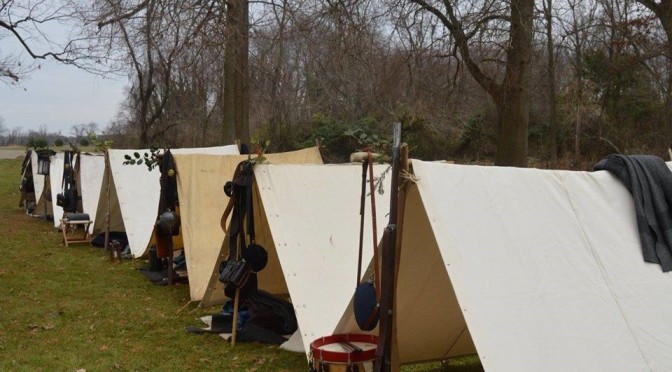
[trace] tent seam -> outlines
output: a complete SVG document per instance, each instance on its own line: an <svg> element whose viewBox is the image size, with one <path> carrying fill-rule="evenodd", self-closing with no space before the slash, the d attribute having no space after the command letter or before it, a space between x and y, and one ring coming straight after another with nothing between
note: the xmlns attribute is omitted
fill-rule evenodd
<svg viewBox="0 0 672 372"><path fill-rule="evenodd" d="M596 253L595 249L591 243L581 222L573 199L569 192L564 179L561 174L554 172L555 175L559 180L571 208L576 221L579 226L583 240L585 241L595 262L599 267L602 278L614 302L629 330L632 338L649 370L653 370L644 354L641 346L636 338L632 327L621 307L620 303L617 300L615 295L605 274L604 266Z"/></svg>

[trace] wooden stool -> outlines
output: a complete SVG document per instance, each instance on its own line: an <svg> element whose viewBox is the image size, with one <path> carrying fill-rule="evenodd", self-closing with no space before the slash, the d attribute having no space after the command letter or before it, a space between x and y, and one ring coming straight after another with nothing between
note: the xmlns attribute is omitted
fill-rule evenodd
<svg viewBox="0 0 672 372"><path fill-rule="evenodd" d="M61 221L61 229L63 236L63 242L67 248L71 244L86 243L90 244L91 240L89 234L89 228L92 222L88 214L84 213L73 213L65 216ZM83 232L82 236L76 238L75 233L78 228L82 228Z"/></svg>

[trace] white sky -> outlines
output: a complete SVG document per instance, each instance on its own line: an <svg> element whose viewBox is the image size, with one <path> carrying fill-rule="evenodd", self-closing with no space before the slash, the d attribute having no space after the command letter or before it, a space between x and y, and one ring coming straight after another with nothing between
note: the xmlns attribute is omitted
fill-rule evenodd
<svg viewBox="0 0 672 372"><path fill-rule="evenodd" d="M123 99L127 79L123 77L115 77L105 78L88 73L73 66L67 66L52 60L32 60L14 37L0 28L0 57L9 54L20 56L23 63L28 64L34 63L40 65L40 69L33 71L27 79L22 80L17 87L0 83L0 114L4 119L7 128L22 127L24 134L31 130L37 130L44 124L49 132L55 133L60 131L62 135L71 135L71 126L78 124L96 122L102 131L113 119ZM70 34L72 26L55 22L49 22L39 25L40 31L44 32L52 42L64 44ZM38 38L30 38L30 44L38 54L52 49ZM23 30L24 37L30 35Z"/></svg>
<svg viewBox="0 0 672 372"><path fill-rule="evenodd" d="M93 122L98 123L99 129L105 128L114 117L123 98L126 78L109 79L90 74L71 66L66 66L53 61L40 61L41 68L33 72L28 79L19 86L12 86L0 83L0 114L5 120L6 128L22 127L25 132L39 129L41 125L45 124L49 132L60 132L64 135L70 135L72 125Z"/></svg>

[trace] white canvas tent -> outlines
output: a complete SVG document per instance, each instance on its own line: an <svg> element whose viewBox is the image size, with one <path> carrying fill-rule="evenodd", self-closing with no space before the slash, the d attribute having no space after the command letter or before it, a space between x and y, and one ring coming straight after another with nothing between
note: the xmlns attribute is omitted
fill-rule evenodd
<svg viewBox="0 0 672 372"><path fill-rule="evenodd" d="M78 194L82 201L82 212L87 213L92 221L95 221L98 204L105 166L104 155L100 154L81 153L73 159L81 163L79 165L73 164L74 167L79 170L76 175ZM62 182L64 170L64 153L58 153L51 158L50 171L51 196L54 219L54 226L58 228L63 215L63 209L56 205L56 195L62 192ZM89 232L93 232L93 223L89 228Z"/></svg>
<svg viewBox="0 0 672 372"><path fill-rule="evenodd" d="M54 227L58 228L64 213L62 207L57 205L57 194L62 193L62 184L64 172L64 160L65 152L59 152L50 158L49 182L50 186L49 189L51 201L49 202L53 213L53 221Z"/></svg>
<svg viewBox="0 0 672 372"><path fill-rule="evenodd" d="M579 172L451 165L413 160L416 181L407 192L397 296L398 343L401 362L406 363L478 353L486 370L519 371L672 370L672 302L667 299L672 290L672 278L656 265L643 263L631 195L624 186L608 172ZM282 273L274 282L283 283L293 300L305 350L314 339L334 333L358 331L350 305L356 262L358 219L356 215L344 216L347 203L339 197L359 195L358 170L351 175L305 170L330 166L261 165L256 167L258 194L280 270L270 270L267 275ZM387 198L380 197L379 232L386 222ZM210 288L217 286L215 267ZM221 286L211 293L221 296ZM363 259L372 259L369 249ZM269 281L260 279L261 289Z"/></svg>
<svg viewBox="0 0 672 372"><path fill-rule="evenodd" d="M145 165L123 165L126 155L133 156L134 153L149 153L149 150L108 150L109 162L106 167L109 171L105 172L103 179L93 231L94 235L105 231L105 216L109 207L110 215L110 231L126 231L132 255L137 258L144 254L150 241L157 214L160 195L160 173L157 168L149 172ZM238 148L234 145L227 146L202 148L171 149L172 154L191 153L216 154L222 155L229 154L238 154ZM109 184L109 203L107 194Z"/></svg>
<svg viewBox="0 0 672 372"><path fill-rule="evenodd" d="M98 216L97 211L102 185L105 166L105 155L99 154L81 153L79 157L80 164L78 177L79 185L79 193L82 199L82 212L89 214L90 220L95 222ZM92 233L94 227L93 224L89 226Z"/></svg>
<svg viewBox="0 0 672 372"><path fill-rule="evenodd" d="M192 301L198 301L202 299L211 277L212 268L217 260L224 237L224 233L220 226L220 221L229 199L223 191L224 184L231 179L238 164L247 159L248 155L229 155L175 154L180 212L184 250L189 276L190 297ZM297 151L264 155L267 163L284 164L321 164L322 160L318 147L313 147Z"/></svg>
<svg viewBox="0 0 672 372"><path fill-rule="evenodd" d="M41 175L37 173L38 169L38 164L37 155L36 151L31 151L31 164L33 180L35 192L36 202L43 196L43 192L45 185L45 176Z"/></svg>
<svg viewBox="0 0 672 372"><path fill-rule="evenodd" d="M672 290L672 278L656 265L643 262L632 199L626 188L608 172L547 171L530 169L444 165L413 160L413 169L418 181L411 188L407 199L397 297L398 342L402 363L477 352L485 369L499 371L619 371L672 370L672 302L668 298ZM349 311L344 316L335 332L357 331Z"/></svg>
<svg viewBox="0 0 672 372"><path fill-rule="evenodd" d="M360 221L359 212L362 166L358 164L336 165L262 165L255 166L256 187L254 197L256 207L255 222L257 242L269 251L269 264L258 276L259 288L275 294L289 294L295 310L300 331L290 339L306 346L314 339L332 333L340 320L356 287ZM218 280L220 263L228 256L228 240L224 238L224 243L216 264L212 267L210 281L201 304L207 306L224 302L223 286ZM389 177L383 177L382 188L388 192L376 195L377 229L380 240L386 219L385 215L389 211ZM371 242L372 230L370 199L367 197L364 237L363 263L370 261L372 256ZM388 165L374 165L374 173L377 178L387 169Z"/></svg>

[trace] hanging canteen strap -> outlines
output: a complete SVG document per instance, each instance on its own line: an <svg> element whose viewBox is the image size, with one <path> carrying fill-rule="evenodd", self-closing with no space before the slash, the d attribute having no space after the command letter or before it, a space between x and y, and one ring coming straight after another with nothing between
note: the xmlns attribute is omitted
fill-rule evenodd
<svg viewBox="0 0 672 372"><path fill-rule="evenodd" d="M363 244L364 234L365 210L366 191L367 167L368 160L362 163L362 185L360 201L360 230L359 241L358 262L358 266L356 282L356 287L360 284L362 267Z"/></svg>
<svg viewBox="0 0 672 372"><path fill-rule="evenodd" d="M249 237L250 244L253 244L255 241L254 217L253 198L253 182L249 182L251 183L246 187L246 197L247 219L247 227L248 231L247 234Z"/></svg>
<svg viewBox="0 0 672 372"><path fill-rule="evenodd" d="M378 248L377 226L375 196L375 182L373 170L373 164L374 160L372 152L368 151L369 184L371 203L372 226L373 250L374 276L374 287L376 291L376 300L378 304L380 301L380 275L379 271Z"/></svg>
<svg viewBox="0 0 672 372"><path fill-rule="evenodd" d="M354 310L356 322L360 328L365 331L371 331L377 326L379 317L380 292L379 287L380 280L378 256L377 252L378 246L375 195L375 180L373 172L373 164L374 158L372 153L368 151L366 160L364 161L362 175L363 180L362 189L362 194L360 202L361 217L360 224L360 252L358 272L358 283L354 297ZM373 241L373 258L374 276L372 281L359 282L361 275L361 264L362 256L364 219L366 184L366 177L367 169L369 174L369 183L370 187Z"/></svg>

